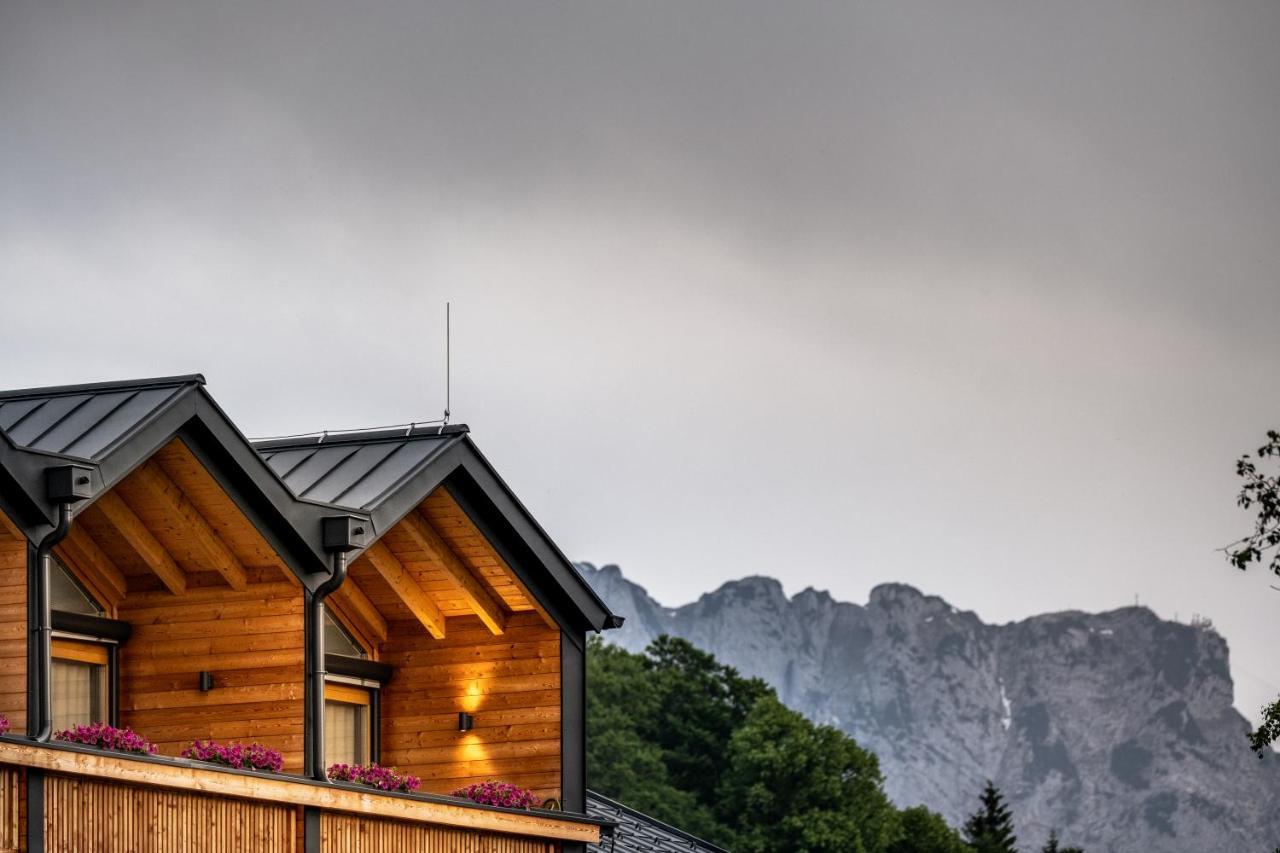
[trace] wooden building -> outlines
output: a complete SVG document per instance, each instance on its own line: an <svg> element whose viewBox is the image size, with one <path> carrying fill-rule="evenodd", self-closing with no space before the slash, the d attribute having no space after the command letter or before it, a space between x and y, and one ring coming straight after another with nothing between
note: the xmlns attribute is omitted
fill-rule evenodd
<svg viewBox="0 0 1280 853"><path fill-rule="evenodd" d="M479 452L464 426L432 426L249 442L213 401L199 376L0 393L0 710L13 726L0 740L0 851L190 850L523 852L580 851L612 831L613 821L588 816L585 785L585 635L620 625ZM195 741L260 742L283 754L281 773L232 769L180 756ZM55 740L53 732L96 721L129 728L156 743L155 756L109 751ZM418 793L390 793L326 778L329 765L372 762L421 778ZM477 805L450 792L491 779L533 790L541 806L526 810Z"/></svg>

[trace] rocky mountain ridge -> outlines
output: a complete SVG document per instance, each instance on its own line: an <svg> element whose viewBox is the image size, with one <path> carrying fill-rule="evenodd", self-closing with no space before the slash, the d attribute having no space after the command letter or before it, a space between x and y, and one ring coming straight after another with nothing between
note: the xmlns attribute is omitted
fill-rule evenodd
<svg viewBox="0 0 1280 853"><path fill-rule="evenodd" d="M732 581L680 608L664 608L614 566L578 566L609 607L628 618L624 627L604 637L636 652L661 633L684 637L747 674L761 677L774 686L783 701L817 721L837 726L879 755L889 795L901 806L924 802L957 826L973 808L983 779L993 778L1012 803L1023 849L1039 849L1051 829L1093 853L1235 853L1272 850L1280 841L1280 755L1260 761L1246 747L1247 722L1233 706L1227 643L1211 627L1164 621L1144 607L1129 607L1095 615L1068 610L997 626L906 585L886 584L874 588L866 605L835 601L828 593L807 589L788 599L777 580L758 576Z"/></svg>

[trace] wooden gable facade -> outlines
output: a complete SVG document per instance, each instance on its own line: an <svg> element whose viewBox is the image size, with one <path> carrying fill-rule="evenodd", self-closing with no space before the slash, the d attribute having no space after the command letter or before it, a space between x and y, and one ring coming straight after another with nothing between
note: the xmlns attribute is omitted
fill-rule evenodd
<svg viewBox="0 0 1280 853"><path fill-rule="evenodd" d="M577 851L610 827L585 815L585 634L618 624L471 443L465 428L359 433L250 445L209 397L199 376L0 394L0 709L13 727L0 741L0 849L107 850L128 847L129 813L198 849ZM132 729L157 744L156 758L128 756L51 742L59 661L98 661L111 673L97 709L103 721ZM260 742L282 752L282 774L245 773L178 757L193 740ZM421 778L420 794L380 794L325 778L336 749ZM493 779L532 789L542 807L526 812L484 807L448 796L455 789ZM64 574L90 603L89 612L72 614L50 606L51 584ZM196 828L223 824L225 840L212 845Z"/></svg>

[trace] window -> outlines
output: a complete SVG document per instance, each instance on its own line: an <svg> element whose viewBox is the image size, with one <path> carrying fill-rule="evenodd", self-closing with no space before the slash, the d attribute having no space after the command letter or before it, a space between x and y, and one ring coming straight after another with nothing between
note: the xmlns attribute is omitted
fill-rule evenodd
<svg viewBox="0 0 1280 853"><path fill-rule="evenodd" d="M69 570L56 557L52 559L52 568L50 574L50 605L52 610L95 616L105 616L105 611L85 589Z"/></svg>
<svg viewBox="0 0 1280 853"><path fill-rule="evenodd" d="M349 631L342 625L326 610L325 615L325 648L326 654L332 654L361 659L366 659L368 655L364 648L357 642Z"/></svg>
<svg viewBox="0 0 1280 853"><path fill-rule="evenodd" d="M336 763L365 764L374 759L371 732L373 695L371 689L330 682L325 685L325 754L326 766Z"/></svg>
<svg viewBox="0 0 1280 853"><path fill-rule="evenodd" d="M112 690L116 644L82 632L93 631L93 626L111 622L103 618L105 611L62 563L54 558L50 573L50 601L55 623L64 621L58 614L74 614L77 622L73 632L57 631L51 645L51 697L54 731L99 721L114 722Z"/></svg>
<svg viewBox="0 0 1280 853"><path fill-rule="evenodd" d="M324 628L326 667L330 673L325 683L325 724L324 733L326 766L337 763L362 764L377 760L377 728L378 721L377 684L351 671L350 666L368 666L369 654L348 629L326 610Z"/></svg>
<svg viewBox="0 0 1280 853"><path fill-rule="evenodd" d="M54 731L99 721L109 721L110 713L109 700L110 650L103 644L58 638L52 641L52 679L51 690Z"/></svg>

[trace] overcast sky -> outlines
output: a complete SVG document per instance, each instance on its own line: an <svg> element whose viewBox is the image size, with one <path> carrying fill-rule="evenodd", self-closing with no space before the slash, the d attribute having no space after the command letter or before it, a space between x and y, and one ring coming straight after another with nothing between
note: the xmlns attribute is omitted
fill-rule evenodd
<svg viewBox="0 0 1280 853"><path fill-rule="evenodd" d="M1231 570L1214 550L1245 531L1250 519L1234 507L1233 459L1280 422L1280 4L1260 3L580 3L79 3L6 1L0 5L0 388L204 371L212 393L250 436L438 418L443 402L443 303L454 303L453 411L572 559L613 562L671 606L744 574L773 574L793 593L811 585L858 602L880 581L906 581L996 622L1066 607L1103 610L1140 600L1168 618L1208 614L1231 643L1240 709L1251 716L1280 689L1276 578Z"/></svg>

